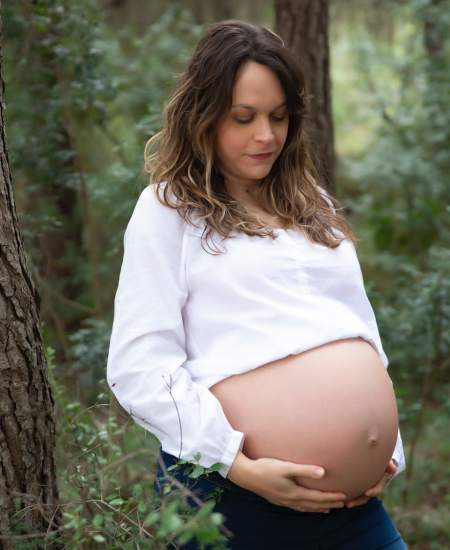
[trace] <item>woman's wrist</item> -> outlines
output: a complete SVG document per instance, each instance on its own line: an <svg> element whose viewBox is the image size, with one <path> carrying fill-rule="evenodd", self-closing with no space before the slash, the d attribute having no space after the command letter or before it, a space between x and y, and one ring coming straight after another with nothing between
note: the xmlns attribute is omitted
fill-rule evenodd
<svg viewBox="0 0 450 550"><path fill-rule="evenodd" d="M247 457L239 450L229 470L227 477L231 481L237 485L245 488L251 476L252 468L254 461Z"/></svg>

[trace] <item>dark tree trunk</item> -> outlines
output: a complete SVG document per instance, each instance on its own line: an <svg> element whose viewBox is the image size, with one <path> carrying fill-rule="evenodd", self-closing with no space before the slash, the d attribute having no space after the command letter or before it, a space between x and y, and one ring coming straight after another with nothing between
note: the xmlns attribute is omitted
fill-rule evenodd
<svg viewBox="0 0 450 550"><path fill-rule="evenodd" d="M2 538L18 529L12 516L16 514L14 500L19 499L21 509L34 504L21 522L35 532L45 532L49 524L44 515L50 519L58 502L55 468L55 425L52 417L53 403L47 375L46 360L43 347L39 314L39 297L28 270L18 223L12 189L4 124L3 83L0 58L0 238L0 536L0 550L15 549L15 540Z"/></svg>
<svg viewBox="0 0 450 550"><path fill-rule="evenodd" d="M428 118L430 133L430 141L435 155L441 150L448 150L450 139L448 104L448 77L450 64L447 53L447 48L450 26L447 19L444 15L447 3L443 0L432 0L424 6L422 14L423 20L423 37L426 54L426 75L427 91L424 104L430 109ZM448 163L445 156L444 162Z"/></svg>
<svg viewBox="0 0 450 550"><path fill-rule="evenodd" d="M286 44L298 57L303 64L307 76L309 92L312 96L312 115L307 129L318 164L319 171L323 185L333 193L335 181L334 133L331 106L331 86L329 70L330 61L329 56L328 29L328 0L275 0L276 30Z"/></svg>

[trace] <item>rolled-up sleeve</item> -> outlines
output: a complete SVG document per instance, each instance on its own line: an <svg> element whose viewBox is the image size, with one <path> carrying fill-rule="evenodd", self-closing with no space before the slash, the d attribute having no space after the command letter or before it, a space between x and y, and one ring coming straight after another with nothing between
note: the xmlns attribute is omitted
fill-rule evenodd
<svg viewBox="0 0 450 550"><path fill-rule="evenodd" d="M397 469L396 473L388 477L387 484L395 477L400 473L405 470L406 464L400 430L398 430L398 435L396 444L392 458L396 461L397 465Z"/></svg>
<svg viewBox="0 0 450 550"><path fill-rule="evenodd" d="M127 229L124 241L124 257L115 302L114 321L107 367L107 379L120 404L129 412L136 422L155 435L161 442L163 449L189 461L199 452L201 456L200 463L207 468L218 461L225 465L219 472L225 477L243 443L243 434L232 429L219 402L207 388L194 382L184 366L186 360L185 339L182 311L188 297L184 257L187 237L184 222L178 211L160 204L152 188L148 187L141 195Z"/></svg>
<svg viewBox="0 0 450 550"><path fill-rule="evenodd" d="M387 482L388 484L395 477L399 474L404 471L406 467L406 463L403 446L400 430L398 428L398 432L396 444L392 457L396 463L397 469L396 473L389 476ZM391 382L393 384L392 379Z"/></svg>

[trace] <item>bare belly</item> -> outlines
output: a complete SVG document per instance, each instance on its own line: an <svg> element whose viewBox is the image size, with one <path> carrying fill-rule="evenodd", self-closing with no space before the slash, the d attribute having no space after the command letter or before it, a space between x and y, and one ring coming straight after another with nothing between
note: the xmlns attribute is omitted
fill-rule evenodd
<svg viewBox="0 0 450 550"><path fill-rule="evenodd" d="M300 485L325 491L343 491L349 500L360 495L380 479L387 466L395 448L398 426L397 406L391 382L384 366L372 346L360 337L332 342L297 355L292 355L265 365L246 373L228 378L209 388L221 403L228 420L233 428L245 434L244 454L250 458L275 458L300 464L318 465L325 469L325 477L319 480L296 478Z"/></svg>

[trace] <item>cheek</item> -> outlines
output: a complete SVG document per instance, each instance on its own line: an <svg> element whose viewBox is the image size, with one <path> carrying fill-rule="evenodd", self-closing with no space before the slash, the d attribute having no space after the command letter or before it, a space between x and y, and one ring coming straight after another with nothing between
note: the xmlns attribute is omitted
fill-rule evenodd
<svg viewBox="0 0 450 550"><path fill-rule="evenodd" d="M238 155L240 151L244 149L248 140L245 132L243 129L232 127L228 127L225 125L217 132L215 143L216 150L218 155L228 157Z"/></svg>
<svg viewBox="0 0 450 550"><path fill-rule="evenodd" d="M290 125L286 124L275 129L274 133L275 139L278 145L282 148L284 145L287 138L288 130L289 126Z"/></svg>

